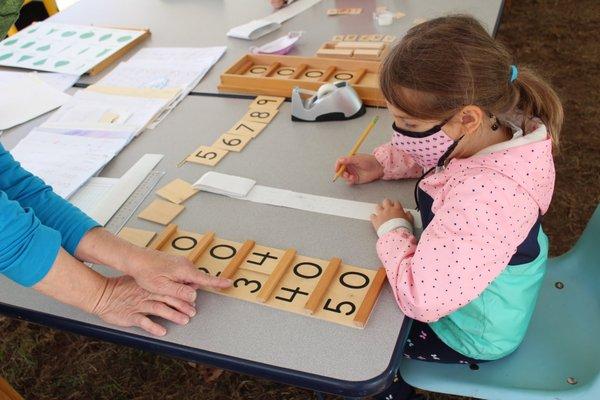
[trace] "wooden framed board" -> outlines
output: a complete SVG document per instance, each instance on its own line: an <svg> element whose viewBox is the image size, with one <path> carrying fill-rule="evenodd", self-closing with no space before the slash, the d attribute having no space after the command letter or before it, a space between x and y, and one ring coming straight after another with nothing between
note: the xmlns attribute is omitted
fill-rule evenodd
<svg viewBox="0 0 600 400"><path fill-rule="evenodd" d="M248 54L238 60L221 75L218 89L223 92L231 92L257 94L286 97L290 97L293 88L297 86L309 90L316 91L322 85L329 82L342 81L348 81L353 87L366 105L379 106L385 106L385 101L379 86L379 62L363 60L341 60L333 58L285 56L278 55Z"/></svg>
<svg viewBox="0 0 600 400"><path fill-rule="evenodd" d="M373 309L386 278L385 268L374 270L344 264L340 258L324 260L298 255L294 249L283 250L260 245L251 240L240 243L216 237L213 232L198 233L180 230L176 224L170 224L150 242L150 247L157 250L186 257L202 271L210 275L223 277L233 280L233 286L223 290L204 289L211 292L267 306L286 311L304 315L355 328L364 328Z"/></svg>

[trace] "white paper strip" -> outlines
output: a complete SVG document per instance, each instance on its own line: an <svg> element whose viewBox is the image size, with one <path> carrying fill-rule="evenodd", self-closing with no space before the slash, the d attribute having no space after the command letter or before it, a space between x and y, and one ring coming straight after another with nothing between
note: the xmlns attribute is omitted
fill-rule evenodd
<svg viewBox="0 0 600 400"><path fill-rule="evenodd" d="M196 189L252 202L290 208L324 214L370 221L371 214L375 211L376 204L309 194L296 192L289 190L260 185L247 186L254 180L246 178L214 172L207 172L192 186ZM416 210L407 210L413 215L415 222L415 231L420 231L422 227L420 215Z"/></svg>

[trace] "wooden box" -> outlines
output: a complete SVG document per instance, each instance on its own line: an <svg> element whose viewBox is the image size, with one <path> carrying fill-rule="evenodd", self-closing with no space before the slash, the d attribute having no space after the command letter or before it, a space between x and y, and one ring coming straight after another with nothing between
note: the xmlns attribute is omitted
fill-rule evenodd
<svg viewBox="0 0 600 400"><path fill-rule="evenodd" d="M366 105L377 106L385 106L385 101L379 86L379 62L374 61L310 57L247 54L240 59L223 73L220 78L219 90L225 92L247 93L256 95L260 94L285 97L290 97L293 88L297 86L309 90L316 91L323 84L338 81L348 81L353 87Z"/></svg>

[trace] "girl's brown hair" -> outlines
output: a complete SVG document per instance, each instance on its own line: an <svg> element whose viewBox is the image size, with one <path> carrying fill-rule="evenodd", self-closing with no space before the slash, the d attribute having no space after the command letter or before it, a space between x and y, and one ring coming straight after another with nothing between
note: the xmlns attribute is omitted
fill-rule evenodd
<svg viewBox="0 0 600 400"><path fill-rule="evenodd" d="M491 37L477 20L469 16L456 15L434 19L418 25L409 30L405 37L391 51L382 64L380 76L380 86L386 99L396 107L416 118L427 120L443 120L450 117L467 105L475 105L498 116L514 113L523 114L523 129L526 133L532 118L537 117L544 122L556 147L563 120L563 108L556 93L549 84L529 68L519 65L517 78L511 82L511 65L515 64L515 60L505 46Z"/></svg>

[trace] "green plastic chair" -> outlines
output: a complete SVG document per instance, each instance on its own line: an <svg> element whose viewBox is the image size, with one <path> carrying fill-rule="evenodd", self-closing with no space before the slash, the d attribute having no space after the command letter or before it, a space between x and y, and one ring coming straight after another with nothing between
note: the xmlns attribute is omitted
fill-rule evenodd
<svg viewBox="0 0 600 400"><path fill-rule="evenodd" d="M547 272L526 338L517 351L502 360L480 364L478 370L473 370L464 365L450 365L403 359L400 368L401 375L410 385L429 391L493 400L534 400L541 399L564 400L600 400L600 206L598 206L581 237L573 248L567 254L548 260Z"/></svg>

